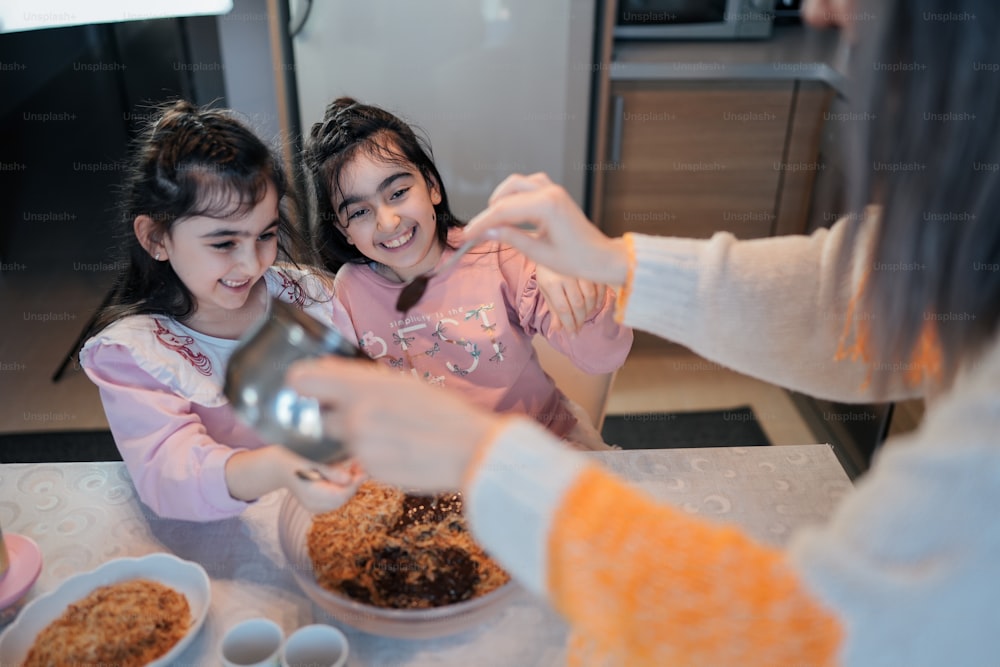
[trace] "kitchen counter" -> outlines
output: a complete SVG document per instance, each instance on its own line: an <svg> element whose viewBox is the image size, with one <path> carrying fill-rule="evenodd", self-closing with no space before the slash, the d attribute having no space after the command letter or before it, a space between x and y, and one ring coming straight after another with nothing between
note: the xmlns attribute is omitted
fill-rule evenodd
<svg viewBox="0 0 1000 667"><path fill-rule="evenodd" d="M767 40L711 41L645 41L617 40L614 44L612 61L608 66L611 81L719 80L810 80L824 82L840 92L844 92L845 84L841 61L846 55L841 49L838 32L833 30L817 30L801 26L775 26L773 36Z"/></svg>
<svg viewBox="0 0 1000 667"><path fill-rule="evenodd" d="M201 564L211 579L211 606L204 626L176 664L193 665L217 664L216 649L224 631L241 620L266 615L288 633L308 623L337 623L299 590L277 540L277 517L284 493L269 494L236 518L204 524L158 518L138 500L125 467L119 462L0 465L0 523L7 534L16 533L32 538L43 553L43 570L28 599L55 589L66 577L93 569L112 559L164 552ZM600 452L591 455L619 475L658 498L691 513L738 524L760 540L780 546L797 528L824 520L852 485L829 445L802 445ZM566 625L545 603L522 591L494 618L473 629L448 637L430 640L402 640L373 636L342 625L351 643L349 666L512 665L540 667L565 664Z"/></svg>

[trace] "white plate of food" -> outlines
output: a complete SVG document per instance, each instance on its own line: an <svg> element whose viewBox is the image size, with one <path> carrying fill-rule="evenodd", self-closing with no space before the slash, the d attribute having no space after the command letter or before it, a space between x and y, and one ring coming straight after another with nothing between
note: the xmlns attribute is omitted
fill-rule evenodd
<svg viewBox="0 0 1000 667"><path fill-rule="evenodd" d="M68 663L72 660L54 658L52 651L67 651L70 644L89 643L94 651L118 650L122 652L112 657L102 652L81 662L128 664L121 656L126 655L137 664L164 666L176 659L197 634L204 623L210 604L210 580L201 565L162 552L137 558L120 558L105 563L92 571L75 575L62 582L57 588L27 604L16 619L0 636L0 665L24 665L33 649L58 663ZM152 636L160 638L151 646L130 645L126 637ZM110 633L118 647L109 646L107 640L92 641L102 633ZM186 600L187 618L182 599Z"/></svg>

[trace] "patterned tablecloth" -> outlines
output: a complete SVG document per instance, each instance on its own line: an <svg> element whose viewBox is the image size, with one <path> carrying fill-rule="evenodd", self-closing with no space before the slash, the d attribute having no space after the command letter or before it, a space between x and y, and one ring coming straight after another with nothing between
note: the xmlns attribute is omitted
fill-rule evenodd
<svg viewBox="0 0 1000 667"><path fill-rule="evenodd" d="M129 475L121 463L0 464L0 523L5 533L19 533L35 540L43 552L43 571L28 600L54 589L65 578L115 558L165 552L202 564L212 580L212 606L204 627L176 665L217 665L216 651L223 632L238 621L255 616L269 616L288 632L312 622L336 623L304 595L296 585L277 541L277 516L283 493L266 496L238 518L203 524L157 518L137 499ZM822 521L852 485L829 445L622 451L592 454L610 469L659 498L692 512L739 524L759 539L781 545L798 526ZM396 667L424 665L563 665L566 627L546 604L522 592L499 616L477 628L451 637L432 640L400 640L377 637L343 627L351 642L350 666Z"/></svg>

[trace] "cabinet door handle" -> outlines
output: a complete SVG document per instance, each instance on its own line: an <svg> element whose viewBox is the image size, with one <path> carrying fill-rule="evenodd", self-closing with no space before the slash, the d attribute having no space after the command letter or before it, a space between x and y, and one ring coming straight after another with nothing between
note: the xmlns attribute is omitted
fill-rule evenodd
<svg viewBox="0 0 1000 667"><path fill-rule="evenodd" d="M613 95L613 104L612 117L613 121L610 154L610 161L614 164L618 164L621 160L624 107L625 101L623 95Z"/></svg>

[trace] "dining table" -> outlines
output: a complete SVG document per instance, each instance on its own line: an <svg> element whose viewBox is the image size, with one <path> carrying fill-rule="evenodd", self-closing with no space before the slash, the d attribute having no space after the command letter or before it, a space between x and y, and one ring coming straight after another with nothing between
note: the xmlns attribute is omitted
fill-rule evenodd
<svg viewBox="0 0 1000 667"><path fill-rule="evenodd" d="M113 559L163 552L200 564L210 577L211 603L204 625L174 664L200 666L219 665L218 646L225 631L248 617L266 617L278 623L288 635L298 627L314 623L338 625L350 640L349 666L400 667L463 665L545 667L565 664L568 627L544 600L520 589L498 613L478 626L455 635L431 639L399 639L368 634L339 623L311 601L298 586L278 542L278 515L285 491L274 492L253 503L238 517L204 523L160 518L141 502L122 462L71 463L0 464L0 525L4 532L24 535L39 544L43 560L42 572L27 596L28 602L57 588L67 577L93 569ZM600 464L660 500L707 519L736 524L764 543L782 546L797 529L824 522L853 485L831 446L823 444L806 445L628 450L587 453Z"/></svg>

